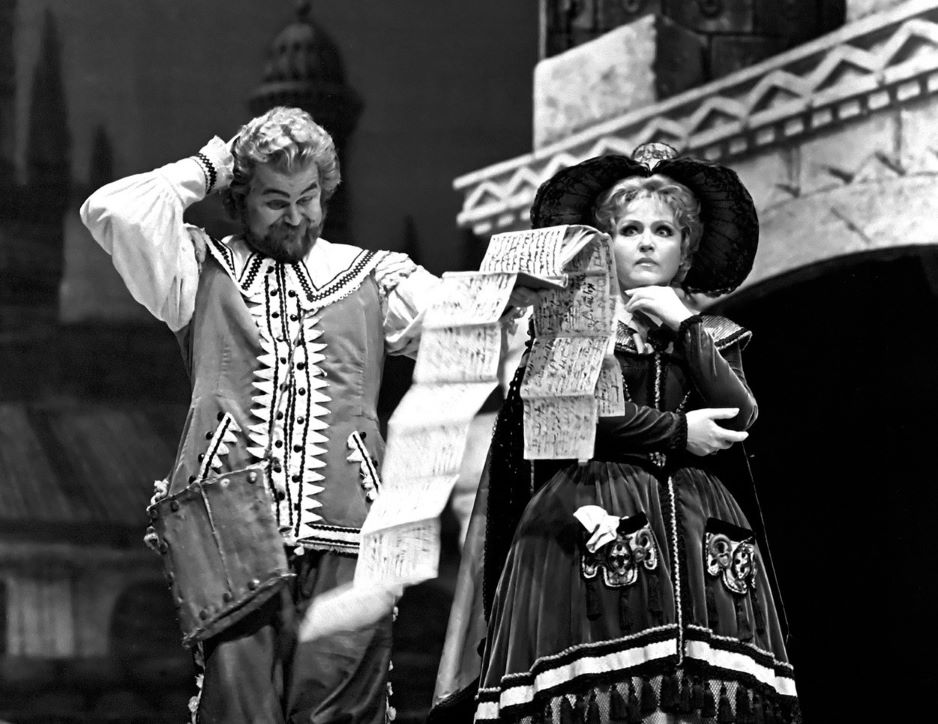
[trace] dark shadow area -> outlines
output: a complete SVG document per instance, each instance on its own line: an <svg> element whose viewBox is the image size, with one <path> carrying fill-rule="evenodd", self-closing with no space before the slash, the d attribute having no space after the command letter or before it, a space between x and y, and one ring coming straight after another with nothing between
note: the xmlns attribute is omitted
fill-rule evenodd
<svg viewBox="0 0 938 724"><path fill-rule="evenodd" d="M145 510L153 480L170 469L185 419L190 387L174 336L161 324L63 325L51 321L0 333L0 421L0 462L9 473L25 466L34 468L31 478L2 479L7 494L0 509L0 551L12 557L5 571L26 571L29 578L47 564L46 545L68 545L70 561L50 562L49 580L71 591L75 627L86 629L106 622L99 634L104 653L57 657L16 654L7 634L9 626L18 633L31 614L21 609L31 603L11 596L11 585L0 583L0 721L27 724L161 724L183 720L188 699L195 693L195 671L184 647L169 592L161 574L159 557L144 549ZM408 589L400 602L394 633L392 702L401 724L423 721L429 707L458 565L458 522L448 508L442 518L442 551L439 578ZM379 408L383 428L410 384L413 359L389 358ZM140 570L113 573L116 599L96 618L90 590L102 597L104 571L115 556L138 555L150 578L134 583ZM45 496L64 496L70 513L51 518L37 509ZM133 467L121 467L106 450L115 445L135 461ZM107 499L119 490L124 502L114 519ZM32 488L32 502L13 506L21 488Z"/></svg>
<svg viewBox="0 0 938 724"><path fill-rule="evenodd" d="M760 418L746 441L791 631L789 645L807 724L847 721L913 721L923 709L934 673L930 661L931 619L938 587L933 571L938 567L938 549L931 535L938 504L932 450L938 435L933 411L938 403L938 308L936 304L938 249L922 248L840 260L827 267L815 267L807 279L794 274L773 284L773 289L753 289L721 303L717 311L752 329L755 337L746 351L746 372L760 405Z"/></svg>
<svg viewBox="0 0 938 724"><path fill-rule="evenodd" d="M183 648L173 605L157 556L146 549L142 540L147 521L145 509L154 479L162 477L171 466L185 416L189 387L175 338L164 326L155 324L61 324L49 322L22 325L0 333L0 464L4 494L0 508L0 550L5 584L0 591L4 637L0 642L0 720L24 724L127 722L158 724L179 721L196 686L191 657Z"/></svg>

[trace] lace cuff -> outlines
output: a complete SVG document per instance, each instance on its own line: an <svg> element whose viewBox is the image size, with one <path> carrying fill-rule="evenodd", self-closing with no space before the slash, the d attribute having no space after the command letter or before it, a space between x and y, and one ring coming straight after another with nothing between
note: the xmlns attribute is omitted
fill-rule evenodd
<svg viewBox="0 0 938 724"><path fill-rule="evenodd" d="M219 136L214 136L192 158L198 163L203 173L205 184L205 196L215 191L227 188L231 181L233 174L233 157L227 144Z"/></svg>

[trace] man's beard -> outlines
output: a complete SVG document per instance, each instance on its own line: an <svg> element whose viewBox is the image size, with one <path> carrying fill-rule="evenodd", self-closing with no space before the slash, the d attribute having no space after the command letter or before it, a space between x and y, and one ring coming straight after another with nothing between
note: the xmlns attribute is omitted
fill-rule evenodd
<svg viewBox="0 0 938 724"><path fill-rule="evenodd" d="M256 252L269 257L280 263L297 263L306 257L319 235L320 227L311 225L306 221L296 226L291 226L282 220L270 226L264 237L259 237L252 233L245 223L243 230L245 240Z"/></svg>

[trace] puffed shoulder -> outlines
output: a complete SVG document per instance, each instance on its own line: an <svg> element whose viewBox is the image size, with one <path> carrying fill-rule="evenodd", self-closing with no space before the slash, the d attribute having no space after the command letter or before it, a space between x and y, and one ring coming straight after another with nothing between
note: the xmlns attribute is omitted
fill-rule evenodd
<svg viewBox="0 0 938 724"><path fill-rule="evenodd" d="M723 349L737 343L741 349L745 348L753 335L750 331L727 318L717 315L704 315L691 316L681 324L678 334L682 334L688 326L700 324L705 332L712 338L717 349Z"/></svg>

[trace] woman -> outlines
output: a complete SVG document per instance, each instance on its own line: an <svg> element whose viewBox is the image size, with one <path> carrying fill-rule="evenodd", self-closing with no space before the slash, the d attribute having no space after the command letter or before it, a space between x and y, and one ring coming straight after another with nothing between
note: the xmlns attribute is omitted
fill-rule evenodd
<svg viewBox="0 0 938 724"><path fill-rule="evenodd" d="M740 284L752 266L759 226L750 196L732 170L675 155L674 148L648 143L632 157L603 156L564 170L541 186L531 210L534 227L576 223L592 224L612 236L620 289L616 356L623 373L627 401L623 416L599 418L594 457L583 466L573 461L525 461L522 456L520 369L498 421L476 512L486 511L482 596L487 622L475 707L475 721L564 722L787 722L799 719L793 678L758 546L745 515L717 474L720 452L743 440L758 411L743 374L740 356L750 334L725 318L694 314L683 292L726 293ZM454 610L451 629L466 619ZM471 575L472 560L464 560L465 575Z"/></svg>

